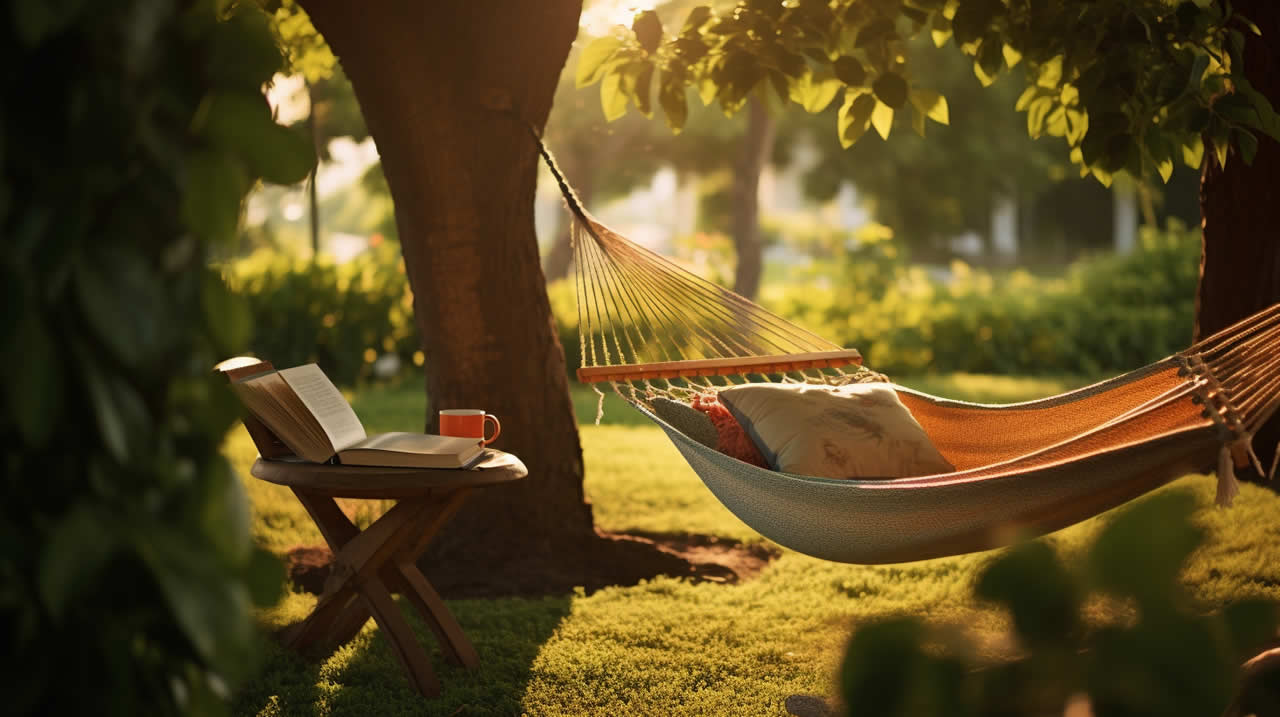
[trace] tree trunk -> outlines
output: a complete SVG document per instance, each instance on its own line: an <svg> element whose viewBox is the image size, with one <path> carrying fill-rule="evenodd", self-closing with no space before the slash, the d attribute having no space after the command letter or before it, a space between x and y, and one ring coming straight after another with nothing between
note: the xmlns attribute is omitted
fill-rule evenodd
<svg viewBox="0 0 1280 717"><path fill-rule="evenodd" d="M732 192L733 209L732 224L732 238L735 246L736 260L734 291L748 298L754 298L758 292L762 270L762 244L759 225L759 183L761 172L771 154L777 123L759 100L753 97L748 101L747 125L740 152L735 164Z"/></svg>
<svg viewBox="0 0 1280 717"><path fill-rule="evenodd" d="M532 218L538 153L523 119L540 129L546 121L557 80L577 30L580 0L515 3L481 0L458 3L424 3L413 0L355 3L344 0L303 0L303 5L340 60L351 81L381 158L392 196L426 362L426 390L432 410L426 422L428 432L437 427L436 408L482 408L500 417L504 430L495 447L517 454L530 469L527 480L479 491L464 506L432 549L435 556L457 565L481 555L548 554L594 536L590 506L584 501L582 459L561 347L552 324Z"/></svg>
<svg viewBox="0 0 1280 717"><path fill-rule="evenodd" d="M1280 300L1280 242L1274 232L1280 221L1280 143L1259 133L1259 147L1252 165L1247 165L1234 151L1223 168L1210 151L1206 151L1201 184L1203 247L1200 281L1197 296L1196 339L1205 337ZM1233 8L1259 25L1263 36L1247 35L1245 51L1245 74L1256 89L1268 97L1274 106L1280 107L1280 4L1272 0L1233 0ZM1255 446L1265 465L1269 465L1280 435L1280 420L1273 418L1255 439Z"/></svg>

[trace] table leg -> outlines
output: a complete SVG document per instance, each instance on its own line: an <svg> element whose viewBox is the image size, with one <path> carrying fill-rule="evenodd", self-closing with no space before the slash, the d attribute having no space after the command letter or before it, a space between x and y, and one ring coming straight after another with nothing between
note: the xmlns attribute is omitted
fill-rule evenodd
<svg viewBox="0 0 1280 717"><path fill-rule="evenodd" d="M406 594L436 637L445 655L453 661L470 669L476 669L479 664L478 654L458 623L441 598L417 567L411 563L398 563L396 568L407 588Z"/></svg>
<svg viewBox="0 0 1280 717"><path fill-rule="evenodd" d="M362 598L407 673L414 688L424 696L437 696L440 692L440 685L431 667L428 656L416 639L410 626L394 602L389 592L379 579L375 578L365 582L359 589Z"/></svg>

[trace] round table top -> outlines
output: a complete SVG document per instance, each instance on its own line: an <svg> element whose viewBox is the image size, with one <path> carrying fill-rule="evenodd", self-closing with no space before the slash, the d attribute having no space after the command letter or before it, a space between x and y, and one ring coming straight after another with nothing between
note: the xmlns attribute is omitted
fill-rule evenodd
<svg viewBox="0 0 1280 717"><path fill-rule="evenodd" d="M468 469L437 469L319 464L294 460L273 460L257 459L251 468L251 474L262 480L332 497L353 498L384 498L397 499L423 496L439 490L478 487L521 479L527 475L527 469L517 456L488 448L484 457Z"/></svg>

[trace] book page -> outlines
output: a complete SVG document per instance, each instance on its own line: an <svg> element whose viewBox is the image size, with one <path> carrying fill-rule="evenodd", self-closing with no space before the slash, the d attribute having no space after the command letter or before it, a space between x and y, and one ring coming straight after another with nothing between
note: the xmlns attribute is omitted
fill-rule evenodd
<svg viewBox="0 0 1280 717"><path fill-rule="evenodd" d="M279 371L279 375L286 381L306 407L312 412L327 436L335 452L366 439L365 430L349 404L339 391L316 364L308 364Z"/></svg>

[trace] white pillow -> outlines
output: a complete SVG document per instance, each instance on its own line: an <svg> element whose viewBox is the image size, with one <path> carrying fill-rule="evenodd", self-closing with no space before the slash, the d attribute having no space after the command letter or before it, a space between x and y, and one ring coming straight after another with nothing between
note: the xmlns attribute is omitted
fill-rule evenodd
<svg viewBox="0 0 1280 717"><path fill-rule="evenodd" d="M889 478L949 473L955 469L933 445L925 432L898 397L891 383L863 383L838 386L803 384L748 384L721 390L718 395L775 470L804 475L833 478Z"/></svg>

